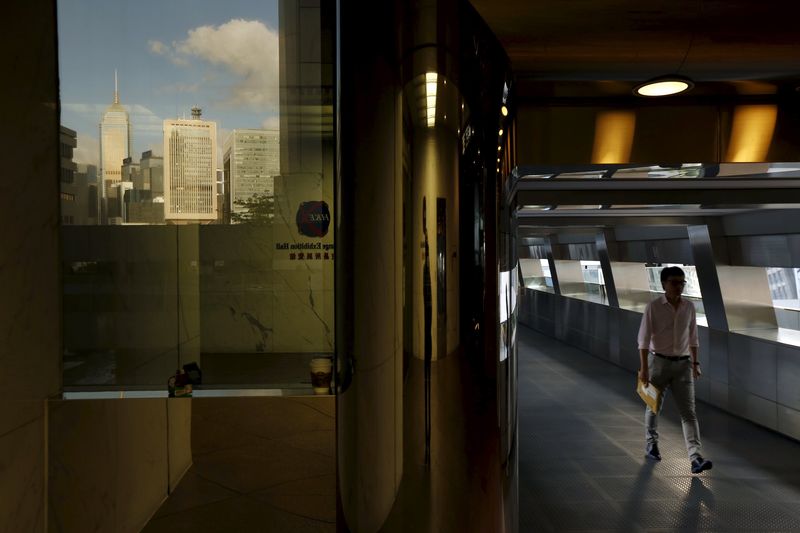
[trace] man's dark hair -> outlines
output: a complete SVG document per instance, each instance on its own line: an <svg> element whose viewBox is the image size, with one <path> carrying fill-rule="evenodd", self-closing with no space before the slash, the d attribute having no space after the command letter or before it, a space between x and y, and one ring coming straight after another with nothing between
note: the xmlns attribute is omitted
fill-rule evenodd
<svg viewBox="0 0 800 533"><path fill-rule="evenodd" d="M685 274L683 270L676 266L665 267L665 268L661 270L660 274L660 278L662 285L666 282L670 276L679 276L685 278Z"/></svg>

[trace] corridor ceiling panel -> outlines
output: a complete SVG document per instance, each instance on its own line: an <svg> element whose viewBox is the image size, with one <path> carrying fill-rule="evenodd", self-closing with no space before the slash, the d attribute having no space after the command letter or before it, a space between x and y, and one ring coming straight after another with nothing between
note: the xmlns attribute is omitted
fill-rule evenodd
<svg viewBox="0 0 800 533"><path fill-rule="evenodd" d="M505 47L517 76L536 80L583 81L641 81L660 75L679 73L698 81L760 80L773 81L797 77L800 70L800 34L797 30L797 22L800 18L800 2L769 2L750 0L656 0L644 2L640 0L504 0L473 0L472 3ZM606 91L630 90L630 84L607 83ZM741 89L751 91L770 90L768 85L751 84Z"/></svg>

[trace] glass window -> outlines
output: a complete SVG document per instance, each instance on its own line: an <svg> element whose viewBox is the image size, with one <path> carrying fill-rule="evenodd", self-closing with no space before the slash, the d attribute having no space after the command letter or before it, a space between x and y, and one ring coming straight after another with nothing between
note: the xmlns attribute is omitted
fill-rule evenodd
<svg viewBox="0 0 800 533"><path fill-rule="evenodd" d="M769 287L777 325L779 332L783 330L800 331L800 268L775 268L771 267L766 269ZM783 332L782 337L791 337L793 345L800 342L800 338L795 334L789 335L789 332Z"/></svg>
<svg viewBox="0 0 800 533"><path fill-rule="evenodd" d="M61 100L61 194L63 257L64 389L166 389L167 379L189 363L198 363L204 384L219 387L255 387L310 393L309 360L333 355L333 148L333 4L295 0L235 0L224 4L211 0L200 0L187 9L185 4L144 0L133 11L127 1L60 0L58 33Z"/></svg>
<svg viewBox="0 0 800 533"><path fill-rule="evenodd" d="M584 282L588 284L601 285L605 285L602 269L599 261L580 260L583 274Z"/></svg>

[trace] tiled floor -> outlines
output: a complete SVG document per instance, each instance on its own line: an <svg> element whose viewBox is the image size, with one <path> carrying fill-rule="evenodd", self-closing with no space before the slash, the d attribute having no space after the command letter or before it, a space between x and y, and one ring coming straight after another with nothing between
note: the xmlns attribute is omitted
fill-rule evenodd
<svg viewBox="0 0 800 533"><path fill-rule="evenodd" d="M679 418L669 395L659 425L662 462L656 463L644 459L643 405L634 391L635 375L523 326L520 330L519 394L520 504L520 531L635 531L734 531L779 532L800 531L800 444L699 402L698 412L705 455L714 462L714 469L697 476L690 473Z"/></svg>
<svg viewBox="0 0 800 533"><path fill-rule="evenodd" d="M286 398L192 398L192 447L194 464L143 531L147 533L174 532L190 533L255 531L264 532L335 532L335 498L334 419L335 405L333 396Z"/></svg>

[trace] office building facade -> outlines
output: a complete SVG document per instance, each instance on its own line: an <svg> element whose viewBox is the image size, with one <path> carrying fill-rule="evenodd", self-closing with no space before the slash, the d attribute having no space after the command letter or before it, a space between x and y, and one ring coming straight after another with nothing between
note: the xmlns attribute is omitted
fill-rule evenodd
<svg viewBox="0 0 800 533"><path fill-rule="evenodd" d="M248 202L258 202L270 204L274 202L274 178L280 171L280 135L278 131L237 129L232 131L224 146L223 162L226 182L231 187L228 195L231 203L230 210L233 217L246 216L249 211Z"/></svg>
<svg viewBox="0 0 800 533"><path fill-rule="evenodd" d="M217 126L215 122L202 120L200 110L193 107L191 119L168 119L163 122L164 145L164 185L165 219L168 223L209 222L216 219Z"/></svg>

